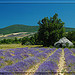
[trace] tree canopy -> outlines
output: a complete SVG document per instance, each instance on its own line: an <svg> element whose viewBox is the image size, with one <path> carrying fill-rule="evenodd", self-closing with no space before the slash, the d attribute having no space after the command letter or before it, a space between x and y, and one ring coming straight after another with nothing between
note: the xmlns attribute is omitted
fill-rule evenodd
<svg viewBox="0 0 75 75"><path fill-rule="evenodd" d="M56 12L55 14L52 18L51 16L50 19L47 17L43 18L42 20L37 23L39 24L38 37L39 41L42 41L43 46L46 46L55 45L53 44L65 35L63 34L65 31L64 26L64 22L60 21L62 20L58 18L58 14Z"/></svg>

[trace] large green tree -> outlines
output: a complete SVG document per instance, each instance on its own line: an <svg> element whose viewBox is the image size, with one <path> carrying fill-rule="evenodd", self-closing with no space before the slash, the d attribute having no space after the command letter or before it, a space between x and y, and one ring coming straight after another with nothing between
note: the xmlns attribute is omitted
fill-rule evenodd
<svg viewBox="0 0 75 75"><path fill-rule="evenodd" d="M43 42L43 46L47 46L54 45L55 42L59 40L59 39L63 37L63 33L65 32L64 26L64 22L60 21L62 20L58 18L58 14L56 12L55 14L52 18L51 16L50 19L47 17L43 18L42 20L37 23L39 24L38 37L39 41L42 41Z"/></svg>

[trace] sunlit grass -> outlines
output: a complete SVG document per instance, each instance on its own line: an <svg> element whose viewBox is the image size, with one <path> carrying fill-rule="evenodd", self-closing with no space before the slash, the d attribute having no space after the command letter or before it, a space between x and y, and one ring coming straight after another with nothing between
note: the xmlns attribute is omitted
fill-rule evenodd
<svg viewBox="0 0 75 75"><path fill-rule="evenodd" d="M0 63L0 68L1 68L5 65L3 63Z"/></svg>
<svg viewBox="0 0 75 75"><path fill-rule="evenodd" d="M27 45L15 44L1 44L0 47L0 49L11 49L18 48L22 48L29 47L27 48L36 47L41 47L43 45Z"/></svg>
<svg viewBox="0 0 75 75"><path fill-rule="evenodd" d="M15 55L11 53L12 56L16 56Z"/></svg>
<svg viewBox="0 0 75 75"><path fill-rule="evenodd" d="M6 58L4 56L0 56L1 60L2 59Z"/></svg>
<svg viewBox="0 0 75 75"><path fill-rule="evenodd" d="M9 60L7 60L5 61L6 65L12 65L13 63L13 61Z"/></svg>

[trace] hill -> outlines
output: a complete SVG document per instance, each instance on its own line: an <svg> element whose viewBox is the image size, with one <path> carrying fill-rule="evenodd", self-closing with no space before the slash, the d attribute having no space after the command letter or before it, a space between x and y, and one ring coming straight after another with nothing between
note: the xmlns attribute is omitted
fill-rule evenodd
<svg viewBox="0 0 75 75"><path fill-rule="evenodd" d="M0 34L4 34L2 35L8 34L21 32L36 32L38 30L39 26L30 26L26 25L16 24L17 25L13 25L0 29ZM65 27L66 31L67 32L71 31L75 31L75 28L71 28Z"/></svg>
<svg viewBox="0 0 75 75"><path fill-rule="evenodd" d="M75 31L75 28L73 28L65 27L66 31L67 32L71 31Z"/></svg>
<svg viewBox="0 0 75 75"><path fill-rule="evenodd" d="M36 32L38 30L39 26L30 26L26 25L16 24L17 25L13 25L0 29L0 34L4 34L2 35L8 34L21 32Z"/></svg>

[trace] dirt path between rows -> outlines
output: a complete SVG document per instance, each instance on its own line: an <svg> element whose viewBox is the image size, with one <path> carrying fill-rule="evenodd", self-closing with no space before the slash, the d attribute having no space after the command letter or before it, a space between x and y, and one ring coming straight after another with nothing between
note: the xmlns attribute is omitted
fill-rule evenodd
<svg viewBox="0 0 75 75"><path fill-rule="evenodd" d="M49 56L51 56L56 50L55 51L48 55L48 57L42 60L43 61L39 63L34 66L30 69L27 70L25 75L34 75L34 74L41 64L47 60Z"/></svg>
<svg viewBox="0 0 75 75"><path fill-rule="evenodd" d="M60 56L58 67L59 67L57 71L57 74L55 75L65 75L66 68L65 63L64 53L64 49L62 49L61 58Z"/></svg>

